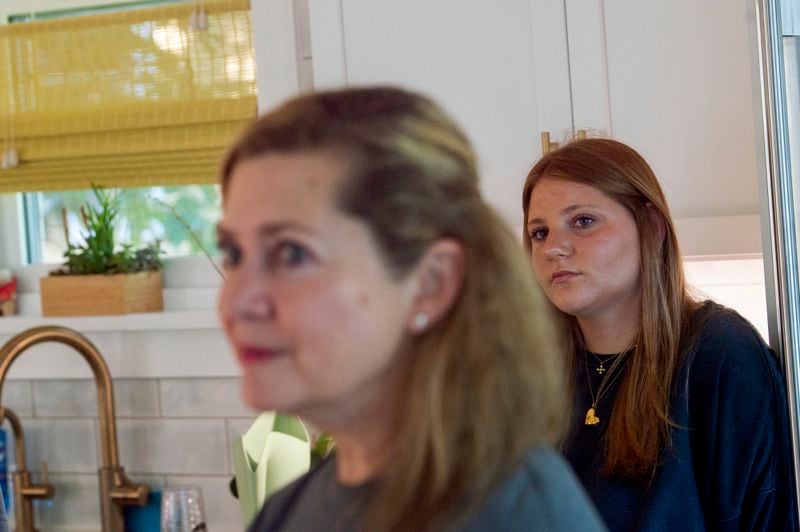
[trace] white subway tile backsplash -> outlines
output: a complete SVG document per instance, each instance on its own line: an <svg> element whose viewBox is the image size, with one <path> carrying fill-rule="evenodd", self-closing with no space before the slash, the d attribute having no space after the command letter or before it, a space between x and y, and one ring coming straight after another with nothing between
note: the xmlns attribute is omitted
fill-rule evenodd
<svg viewBox="0 0 800 532"><path fill-rule="evenodd" d="M18 417L29 417L34 416L32 388L32 383L28 380L7 380L3 385L2 399L1 404L6 407L10 408Z"/></svg>
<svg viewBox="0 0 800 532"><path fill-rule="evenodd" d="M96 389L94 380L80 380L37 380L33 382L33 391L37 415L43 417L97 417L97 402ZM116 417L155 417L159 416L158 395L158 382L154 379L119 379L113 381L115 409Z"/></svg>
<svg viewBox="0 0 800 532"><path fill-rule="evenodd" d="M70 380L38 380L33 382L33 394L38 416L45 417L97 417L97 399L95 386L93 381L84 379L72 379Z"/></svg>
<svg viewBox="0 0 800 532"><path fill-rule="evenodd" d="M169 476L166 483L171 486L188 485L196 485L201 488L203 496L208 527L211 532L238 532L244 530L245 526L242 520L238 499L234 498L229 489L230 476Z"/></svg>
<svg viewBox="0 0 800 532"><path fill-rule="evenodd" d="M98 477L94 475L61 475L55 474L50 476L50 482L55 486L55 493L52 500L34 500L37 527L46 530L56 526L59 530L100 530L101 524L98 483Z"/></svg>
<svg viewBox="0 0 800 532"><path fill-rule="evenodd" d="M162 379L160 392L162 409L162 415L166 417L175 417L254 416L254 412L245 405L241 395L239 378L202 378L198 379Z"/></svg>
<svg viewBox="0 0 800 532"><path fill-rule="evenodd" d="M198 474L203 475L224 474L228 472L226 457L227 450L225 424L224 419L164 419L142 420L122 419L117 422L121 463L128 471L140 473L169 474Z"/></svg>
<svg viewBox="0 0 800 532"><path fill-rule="evenodd" d="M165 485L196 484L203 488L210 531L240 531L244 529L238 502L229 492L229 483L233 475L230 457L232 438L246 431L258 415L243 403L240 394L240 378L232 377L209 378L115 379L114 384L120 462L131 479L159 490ZM100 530L100 521L96 473L100 458L96 399L93 378L68 378L43 380L10 380L4 384L3 401L20 415L27 442L28 469L38 476L41 460L47 460L57 492L54 502L37 503L40 516L36 519L41 529L55 531ZM14 461L13 438L7 422L9 463Z"/></svg>
<svg viewBox="0 0 800 532"><path fill-rule="evenodd" d="M189 333L176 334L175 331L163 330L159 331L130 331L123 334L124 354L117 360L109 360L113 375L122 376L129 375L133 372L142 372L142 368L147 368L147 374L178 378L218 376L235 377L239 375L239 369L229 344L220 330L194 330Z"/></svg>
<svg viewBox="0 0 800 532"><path fill-rule="evenodd" d="M50 419L27 419L22 420L26 443L27 465L30 470L39 470L41 461L46 460L50 471L58 473L96 473L98 469L97 437L95 430L95 421L91 419L72 419L68 420Z"/></svg>
<svg viewBox="0 0 800 532"><path fill-rule="evenodd" d="M120 379L114 381L114 391L116 415L118 418L131 417L160 417L158 383L157 379Z"/></svg>
<svg viewBox="0 0 800 532"><path fill-rule="evenodd" d="M14 361L9 370L8 376L12 379L21 379L30 377L55 379L70 378L92 378L92 372L90 367L75 349L60 342L46 342L31 346L23 355ZM85 335L88 339L102 354L107 363L118 357L120 349L120 335L115 332L92 332Z"/></svg>
<svg viewBox="0 0 800 532"><path fill-rule="evenodd" d="M92 378L92 373L90 367L74 349L63 344L52 342L32 346L19 358L14 361L9 370L9 378L22 378L32 375L37 375L43 378ZM105 353L101 348L101 353Z"/></svg>

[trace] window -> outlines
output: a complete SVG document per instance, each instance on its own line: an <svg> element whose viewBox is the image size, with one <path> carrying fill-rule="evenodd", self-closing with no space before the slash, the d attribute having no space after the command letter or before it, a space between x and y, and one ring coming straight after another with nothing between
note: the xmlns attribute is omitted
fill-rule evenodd
<svg viewBox="0 0 800 532"><path fill-rule="evenodd" d="M215 251L215 228L220 212L219 186L215 185L188 185L165 187L140 187L121 190L121 223L117 229L117 242L130 242L137 248L158 239L166 256L192 255ZM63 220L66 211L71 242L79 241L82 228L79 213L80 206L92 200L91 190L25 193L25 218L27 253L30 263L60 263L66 247L66 232Z"/></svg>
<svg viewBox="0 0 800 532"><path fill-rule="evenodd" d="M80 7L43 13L12 15L10 22L34 21L32 32L9 45L0 33L0 54L4 47L18 63L48 65L38 69L11 69L6 80L0 71L0 149L11 140L24 147L18 152L25 165L0 172L0 187L5 179L11 189L26 190L23 201L25 254L28 263L59 262L66 245L63 210L67 211L70 240L74 242L81 225L78 217L79 205L92 199L86 188L91 183L124 187L120 239L136 244L158 238L168 255L186 255L214 249L214 227L219 211L219 190L214 183L217 163L228 142L244 120L255 115L255 71L246 0L196 2L139 1L109 6ZM100 42L103 34L115 34L114 46L129 46L121 50L107 50L99 44L81 55L80 47L91 41ZM94 73L80 70L92 59L97 59L102 69ZM90 97L109 104L116 115L101 106L94 108L86 103ZM152 118L140 118L150 105L160 106ZM208 18L198 23L197 10L201 5ZM3 102L10 111L3 124ZM142 123L125 124L130 117ZM86 111L83 123L77 111ZM196 100L187 102L187 93ZM14 87L4 92L2 85ZM176 145L161 149L172 141ZM140 187L152 183L159 186Z"/></svg>

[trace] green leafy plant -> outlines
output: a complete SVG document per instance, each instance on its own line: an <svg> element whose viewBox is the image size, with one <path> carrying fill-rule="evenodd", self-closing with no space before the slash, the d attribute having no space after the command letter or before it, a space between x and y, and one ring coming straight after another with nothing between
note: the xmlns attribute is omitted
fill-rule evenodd
<svg viewBox="0 0 800 532"><path fill-rule="evenodd" d="M66 211L63 211L64 225L66 235L67 249L64 254L64 264L50 275L80 275L130 273L149 271L158 271L162 269L160 241L135 250L130 244L121 244L118 248L115 239L115 230L119 212L120 200L123 193L112 193L99 186L93 186L92 189L97 205L80 206L80 213L85 230L82 243L70 242Z"/></svg>

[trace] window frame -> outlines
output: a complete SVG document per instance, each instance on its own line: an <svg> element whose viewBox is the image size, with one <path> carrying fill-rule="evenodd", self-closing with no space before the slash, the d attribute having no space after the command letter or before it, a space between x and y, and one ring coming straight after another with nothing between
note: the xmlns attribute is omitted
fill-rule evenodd
<svg viewBox="0 0 800 532"><path fill-rule="evenodd" d="M262 111L300 92L301 84L299 66L303 59L308 62L310 58L300 57L297 36L308 33L306 0L251 0L251 15L254 29L253 41L258 87L270 86L272 90L258 92L258 109ZM211 291L221 284L221 280L205 256L173 257L164 260L163 284L165 295L165 315L171 310L214 309L217 301L209 301ZM38 297L38 279L57 264L29 264L24 251L24 211L20 194L0 194L0 266L11 269L19 279L20 298ZM47 11L95 7L112 4L135 3L139 0L48 0ZM7 23L9 16L30 11L30 0L6 0L0 3L0 24ZM28 311L31 305L22 304L20 309L22 316L36 316L35 312ZM304 83L304 89L311 88Z"/></svg>
<svg viewBox="0 0 800 532"><path fill-rule="evenodd" d="M27 193L0 194L0 267L9 268L19 280L19 295L21 299L29 294L39 292L38 279L59 266L59 263L45 263L35 262L36 257L32 257L30 239L33 233L28 226L29 218L26 214L26 201L30 200ZM221 281L206 257L202 255L164 258L163 283L165 289L175 292L173 299L178 299L178 310L206 309L207 304L192 297L187 292L218 286ZM35 13L34 17L50 18L55 14L75 13L132 5L148 6L166 3L170 1L185 2L189 0L51 0L45 9L32 8L28 4L29 0L10 0L0 6L0 24L9 24L12 20L24 17L26 13ZM34 315L23 302L20 306L20 316Z"/></svg>
<svg viewBox="0 0 800 532"><path fill-rule="evenodd" d="M24 251L27 247L24 242L25 233L21 194L2 194L0 198L0 259L0 265L15 270L28 265L28 259Z"/></svg>

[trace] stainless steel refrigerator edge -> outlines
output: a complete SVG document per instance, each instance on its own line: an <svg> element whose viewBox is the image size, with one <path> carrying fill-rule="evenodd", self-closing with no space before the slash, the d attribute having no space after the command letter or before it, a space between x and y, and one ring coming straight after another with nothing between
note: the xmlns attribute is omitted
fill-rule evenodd
<svg viewBox="0 0 800 532"><path fill-rule="evenodd" d="M795 195L795 179L800 181L800 72L799 66L800 0L747 0L753 14L751 21L751 37L756 84L754 95L760 121L757 142L762 212L762 239L770 334L769 343L781 358L786 377L794 458L794 471L796 482L800 477L800 340L800 269L798 265L798 205ZM800 509L800 490L796 495Z"/></svg>

